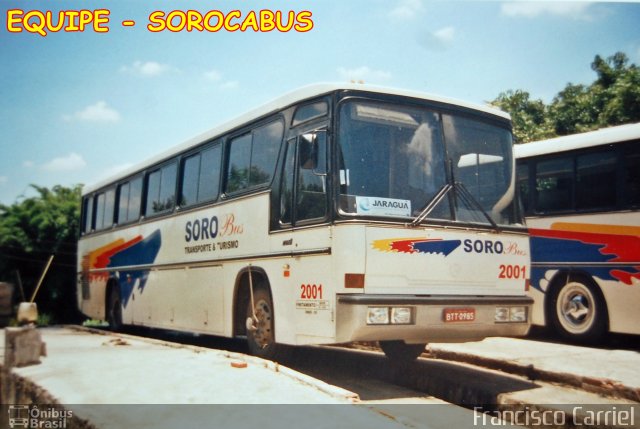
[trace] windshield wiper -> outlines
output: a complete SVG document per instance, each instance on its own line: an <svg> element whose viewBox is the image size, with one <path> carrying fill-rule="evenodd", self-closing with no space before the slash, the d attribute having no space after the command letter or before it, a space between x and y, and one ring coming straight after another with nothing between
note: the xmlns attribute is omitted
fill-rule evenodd
<svg viewBox="0 0 640 429"><path fill-rule="evenodd" d="M450 190L455 187L447 183L431 198L420 212L418 216L411 222L410 226L414 227L418 225L428 217L428 216L433 210L442 200L447 194Z"/></svg>
<svg viewBox="0 0 640 429"><path fill-rule="evenodd" d="M420 212L418 216L408 225L414 228L424 221L440 202L445 198L448 193L452 190L456 193L456 197L460 197L463 202L472 207L483 215L494 229L499 230L499 226L475 198L466 188L462 182L454 182L454 184L445 184L425 206Z"/></svg>
<svg viewBox="0 0 640 429"><path fill-rule="evenodd" d="M494 229L499 230L499 226L491 216L487 212L470 192L469 192L462 182L455 182L454 187L456 194L460 196L466 203L474 208L480 212L484 216Z"/></svg>

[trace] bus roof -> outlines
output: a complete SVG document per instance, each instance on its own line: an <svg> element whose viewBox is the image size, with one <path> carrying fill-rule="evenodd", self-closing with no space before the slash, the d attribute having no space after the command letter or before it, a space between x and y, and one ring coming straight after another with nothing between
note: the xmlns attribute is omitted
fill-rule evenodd
<svg viewBox="0 0 640 429"><path fill-rule="evenodd" d="M576 134L528 143L518 144L514 146L515 158L525 158L552 153L562 152L608 144L620 143L636 139L640 139L640 123L615 126L594 131Z"/></svg>
<svg viewBox="0 0 640 429"><path fill-rule="evenodd" d="M303 87L290 92L265 104L186 141L104 180L84 187L83 196L119 180L136 173L179 154L184 151L229 132L247 123L276 112L302 101L341 90L350 90L383 94L404 96L463 107L497 116L510 120L510 114L490 106L471 103L459 100L421 92L373 86L364 84L352 84L321 83Z"/></svg>

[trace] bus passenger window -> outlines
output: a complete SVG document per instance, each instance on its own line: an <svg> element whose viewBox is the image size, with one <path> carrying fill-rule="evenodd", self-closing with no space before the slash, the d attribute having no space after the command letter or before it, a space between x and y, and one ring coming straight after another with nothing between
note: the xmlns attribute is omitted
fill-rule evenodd
<svg viewBox="0 0 640 429"><path fill-rule="evenodd" d="M538 162L536 172L536 212L543 212L569 210L573 208L573 158L566 157Z"/></svg>
<svg viewBox="0 0 640 429"><path fill-rule="evenodd" d="M119 185L118 209L117 223L120 224L126 223L128 219L128 207L129 203L130 183L129 182Z"/></svg>
<svg viewBox="0 0 640 429"><path fill-rule="evenodd" d="M229 155L229 164L227 174L227 181L226 188L227 192L236 192L248 188L249 184L249 180L251 157L251 134L247 134L231 141Z"/></svg>
<svg viewBox="0 0 640 429"><path fill-rule="evenodd" d="M142 188L142 177L138 177L119 186L118 211L117 224L123 224L137 220L140 214L140 207Z"/></svg>
<svg viewBox="0 0 640 429"><path fill-rule="evenodd" d="M525 213L529 213L530 209L529 202L530 197L529 180L530 169L529 164L523 163L525 164L518 164L516 172L517 174L517 184L521 202Z"/></svg>
<svg viewBox="0 0 640 429"><path fill-rule="evenodd" d="M228 165L226 181L226 192L236 192L270 183L274 173L283 133L283 125L281 121L276 121L256 129L249 133L233 139L230 144Z"/></svg>
<svg viewBox="0 0 640 429"><path fill-rule="evenodd" d="M254 131L253 136L251 167L251 172L249 180L249 186L256 186L269 183L273 175L282 138L283 132L283 126L282 122L278 121L259 128Z"/></svg>
<svg viewBox="0 0 640 429"><path fill-rule="evenodd" d="M86 197L84 201L83 210L84 219L83 230L84 233L90 233L93 228L93 197Z"/></svg>
<svg viewBox="0 0 640 429"><path fill-rule="evenodd" d="M104 215L105 195L104 193L97 195L95 202L95 223L94 228L97 230L102 229L104 219Z"/></svg>
<svg viewBox="0 0 640 429"><path fill-rule="evenodd" d="M115 189L111 189L98 195L96 199L96 204L95 229L99 230L112 227L114 222L115 194Z"/></svg>
<svg viewBox="0 0 640 429"><path fill-rule="evenodd" d="M221 145L216 145L201 152L186 158L183 165L182 178L182 185L180 205L187 206L213 200L218 196L220 166L221 156Z"/></svg>
<svg viewBox="0 0 640 429"><path fill-rule="evenodd" d="M624 156L624 169L626 189L624 193L626 200L623 204L627 207L640 205L640 143L636 141L630 144Z"/></svg>
<svg viewBox="0 0 640 429"><path fill-rule="evenodd" d="M616 175L617 157L615 152L610 151L581 155L577 157L576 186L576 210L612 207L616 205Z"/></svg>
<svg viewBox="0 0 640 429"><path fill-rule="evenodd" d="M200 162L201 156L199 153L190 157L186 158L183 165L182 186L180 204L180 206L188 206L197 203L198 185L198 180L200 172Z"/></svg>
<svg viewBox="0 0 640 429"><path fill-rule="evenodd" d="M145 215L147 216L163 212L172 209L175 203L176 163L172 163L161 168L149 174L147 191Z"/></svg>
<svg viewBox="0 0 640 429"><path fill-rule="evenodd" d="M219 193L220 170L221 160L221 145L220 144L202 151L200 173L198 187L198 202L210 201L216 199Z"/></svg>
<svg viewBox="0 0 640 429"><path fill-rule="evenodd" d="M128 206L127 217L127 221L133 221L138 219L140 215L141 204L142 196L142 177L138 177L130 182L129 202Z"/></svg>
<svg viewBox="0 0 640 429"><path fill-rule="evenodd" d="M115 189L111 189L106 192L105 209L104 215L103 228L109 228L114 225L115 205Z"/></svg>

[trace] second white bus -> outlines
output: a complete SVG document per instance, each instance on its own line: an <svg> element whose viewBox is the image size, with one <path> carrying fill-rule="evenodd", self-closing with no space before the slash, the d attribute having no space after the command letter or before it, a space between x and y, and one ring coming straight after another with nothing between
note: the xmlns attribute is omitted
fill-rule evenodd
<svg viewBox="0 0 640 429"><path fill-rule="evenodd" d="M640 124L631 124L516 146L519 190L522 196L531 237L532 261L531 294L535 299L533 324L549 326L568 339L583 341L596 341L602 339L607 332L640 334L640 316L638 312L640 295Z"/></svg>

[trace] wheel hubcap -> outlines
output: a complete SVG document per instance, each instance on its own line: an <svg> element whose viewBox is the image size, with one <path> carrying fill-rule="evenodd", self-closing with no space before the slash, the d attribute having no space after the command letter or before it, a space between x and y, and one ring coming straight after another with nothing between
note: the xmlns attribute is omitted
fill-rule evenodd
<svg viewBox="0 0 640 429"><path fill-rule="evenodd" d="M593 321L595 313L594 303L594 299L590 291L583 285L579 283L572 283L565 286L560 293L558 299L558 313L560 322L567 331L578 334L587 331L590 327Z"/></svg>
<svg viewBox="0 0 640 429"><path fill-rule="evenodd" d="M589 314L588 302L585 296L581 295L575 295L569 302L565 309L565 316L570 319L577 323L582 322Z"/></svg>

